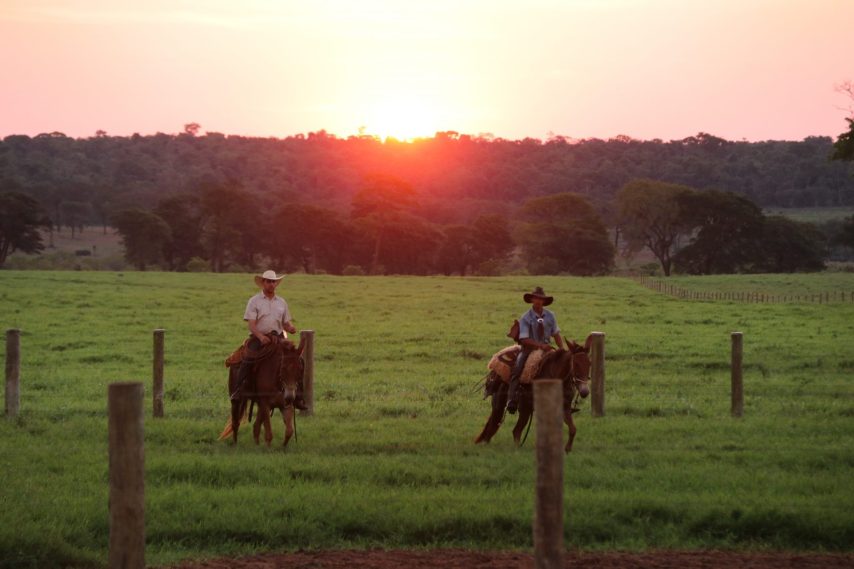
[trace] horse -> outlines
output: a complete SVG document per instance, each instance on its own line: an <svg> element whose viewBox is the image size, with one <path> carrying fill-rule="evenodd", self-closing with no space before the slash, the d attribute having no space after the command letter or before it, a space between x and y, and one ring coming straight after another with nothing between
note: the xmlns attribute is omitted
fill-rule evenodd
<svg viewBox="0 0 854 569"><path fill-rule="evenodd" d="M588 336L583 346L572 341L567 343L568 349L552 350L544 356L541 366L532 381L551 378L563 380L564 421L569 428L569 438L565 448L566 453L571 452L576 432L573 415L578 410L574 408L573 401L580 397L585 398L589 393L588 383L590 376L590 348L593 336ZM497 432L503 422L509 387L509 383L504 381L492 372L485 388L485 394L492 397L492 411L482 431L474 440L475 444L488 443ZM533 400L533 384L519 384L519 399L518 418L513 431L514 440L517 445L521 444L523 431L531 420L534 411Z"/></svg>
<svg viewBox="0 0 854 569"><path fill-rule="evenodd" d="M304 348L304 339L297 348L292 342L274 335L270 338L273 344L265 346L254 359L252 354L245 356L256 360L252 376L246 385L238 385L238 380L240 364L230 365L228 387L231 398L231 423L227 424L219 439L225 439L230 433L233 444L237 443L239 427L249 408L249 420L251 421L251 406L258 405L257 413L253 427L253 435L256 444L260 444L260 430L264 427L266 445L270 446L273 437L270 418L275 409L279 409L282 413L285 430L283 446L287 446L295 431L294 417L295 409L293 404L296 397L298 382L303 372L302 356Z"/></svg>

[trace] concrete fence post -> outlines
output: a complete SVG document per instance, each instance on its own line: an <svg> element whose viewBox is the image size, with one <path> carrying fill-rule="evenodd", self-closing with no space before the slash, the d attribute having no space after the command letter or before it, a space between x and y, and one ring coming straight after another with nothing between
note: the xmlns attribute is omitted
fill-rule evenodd
<svg viewBox="0 0 854 569"><path fill-rule="evenodd" d="M111 383L108 388L109 472L109 516L110 520L108 566L112 569L145 569L144 478L143 384L138 382Z"/></svg>
<svg viewBox="0 0 854 569"><path fill-rule="evenodd" d="M7 418L14 419L19 414L20 400L20 329L7 329L6 334L5 386L5 414Z"/></svg>
<svg viewBox="0 0 854 569"><path fill-rule="evenodd" d="M563 531L563 476L564 454L562 439L563 411L563 387L560 379L545 379L533 382L536 429L536 468L535 517L533 523L534 556L536 569L558 569L563 567L565 550Z"/></svg>
<svg viewBox="0 0 854 569"><path fill-rule="evenodd" d="M744 408L743 377L742 369L743 359L743 334L740 332L731 332L731 415L734 417L742 417Z"/></svg>
<svg viewBox="0 0 854 569"><path fill-rule="evenodd" d="M301 340L304 344L303 358L305 363L304 380L304 397L307 409L301 412L301 415L310 416L314 414L314 344L315 332L312 330L302 330L300 333Z"/></svg>
<svg viewBox="0 0 854 569"><path fill-rule="evenodd" d="M155 329L153 335L153 417L161 419L164 415L164 364L165 360L164 353L164 343L165 329Z"/></svg>
<svg viewBox="0 0 854 569"><path fill-rule="evenodd" d="M605 413L605 332L592 332L591 361L591 409L593 417L602 417Z"/></svg>

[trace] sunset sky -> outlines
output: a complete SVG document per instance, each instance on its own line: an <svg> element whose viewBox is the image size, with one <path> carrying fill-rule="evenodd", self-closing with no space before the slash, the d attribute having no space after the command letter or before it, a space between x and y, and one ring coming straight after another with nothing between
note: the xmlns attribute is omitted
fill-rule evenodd
<svg viewBox="0 0 854 569"><path fill-rule="evenodd" d="M844 119L851 104L834 86L854 78L854 0L451 0L239 0L76 0L0 0L0 136L58 131L77 137L91 136L98 128L115 135L180 132L184 123L198 122L204 131L279 137L324 129L341 137L363 132L407 138L447 130L511 138L562 136L607 138L622 134L644 139L678 139L703 131L733 140L800 139L814 134L835 136L847 128Z"/></svg>

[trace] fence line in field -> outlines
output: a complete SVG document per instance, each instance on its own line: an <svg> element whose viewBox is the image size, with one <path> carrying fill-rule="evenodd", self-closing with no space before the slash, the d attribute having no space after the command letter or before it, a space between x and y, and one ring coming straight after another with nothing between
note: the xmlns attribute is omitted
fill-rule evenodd
<svg viewBox="0 0 854 569"><path fill-rule="evenodd" d="M802 303L825 304L833 302L840 303L854 303L854 291L826 291L822 293L802 294L770 294L754 292L713 291L700 291L687 289L654 277L644 276L631 277L636 282L651 290L681 299L690 300L721 301L774 304L787 303Z"/></svg>

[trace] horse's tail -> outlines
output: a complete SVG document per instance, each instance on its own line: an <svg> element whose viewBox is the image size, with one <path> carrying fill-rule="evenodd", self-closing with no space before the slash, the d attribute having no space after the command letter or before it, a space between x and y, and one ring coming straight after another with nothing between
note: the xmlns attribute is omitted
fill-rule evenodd
<svg viewBox="0 0 854 569"><path fill-rule="evenodd" d="M233 419L229 418L221 434L220 435L218 440L223 440L229 437L233 431L232 420ZM240 413L241 419L240 424L242 425L247 423L247 413L246 400L242 400L241 405Z"/></svg>

